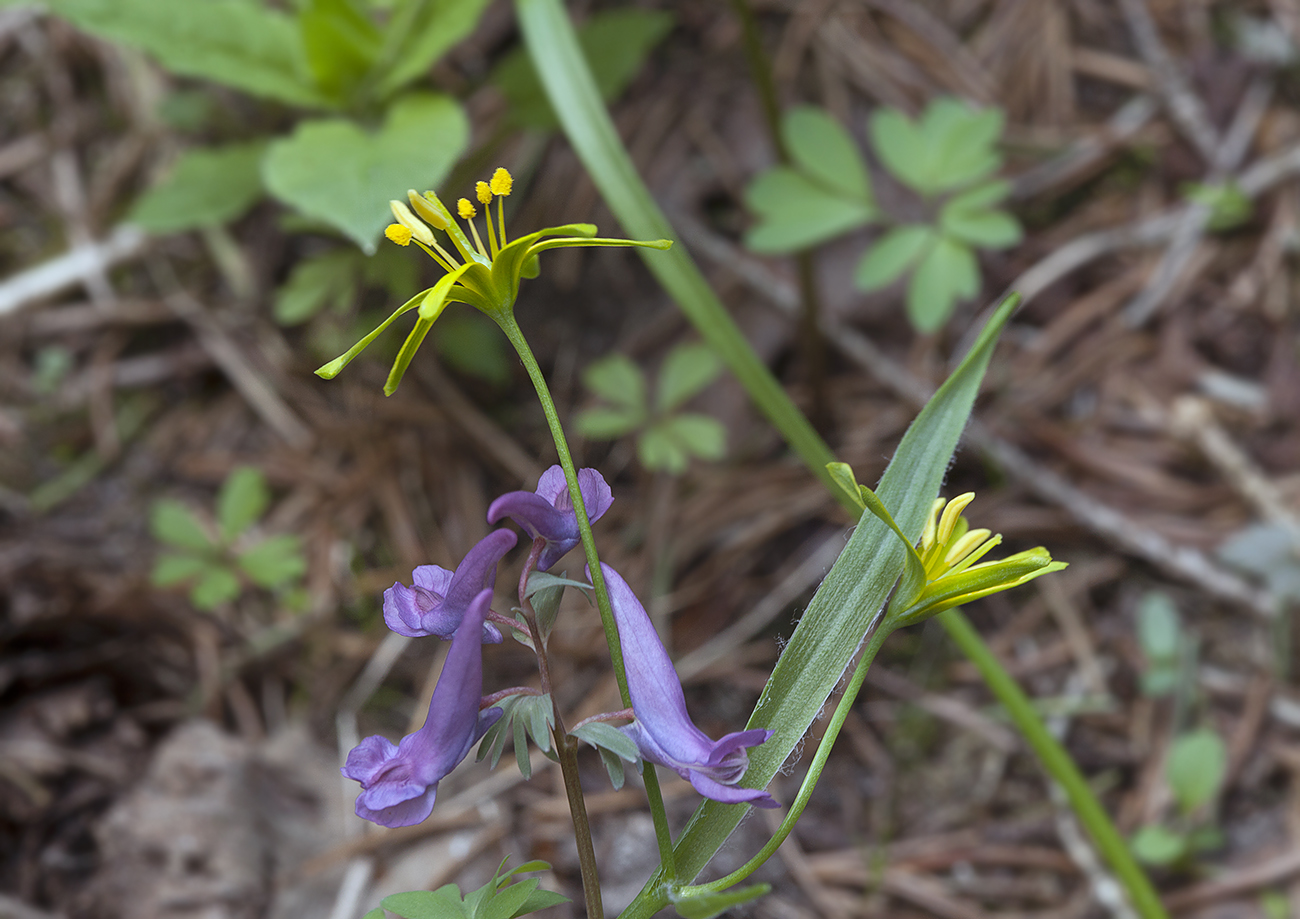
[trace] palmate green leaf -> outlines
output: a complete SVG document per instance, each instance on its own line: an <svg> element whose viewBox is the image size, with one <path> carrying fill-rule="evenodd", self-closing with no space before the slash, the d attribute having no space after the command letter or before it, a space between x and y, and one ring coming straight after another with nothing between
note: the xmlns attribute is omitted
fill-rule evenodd
<svg viewBox="0 0 1300 919"><path fill-rule="evenodd" d="M169 233L222 224L242 216L262 194L260 164L266 145L261 141L213 148L197 148L182 154L166 179L148 191L134 205L125 219L152 233Z"/></svg>
<svg viewBox="0 0 1300 919"><path fill-rule="evenodd" d="M489 0L403 0L395 7L385 31L377 69L380 74L376 84L377 96L387 98L424 74L437 59L474 29Z"/></svg>
<svg viewBox="0 0 1300 919"><path fill-rule="evenodd" d="M583 384L594 394L615 406L628 410L629 414L635 412L645 413L647 400L645 376L635 362L622 353L615 353L590 364L582 374Z"/></svg>
<svg viewBox="0 0 1300 919"><path fill-rule="evenodd" d="M656 409L661 412L671 411L703 390L718 378L722 371L722 363L710 347L701 343L684 343L673 348L666 357L659 373L656 394Z"/></svg>
<svg viewBox="0 0 1300 919"><path fill-rule="evenodd" d="M349 0L308 0L297 16L309 69L322 92L340 104L345 104L370 70L380 49L381 37L373 22Z"/></svg>
<svg viewBox="0 0 1300 919"><path fill-rule="evenodd" d="M160 541L172 546L201 552L215 549L215 543L206 528L186 505L173 499L160 499L153 504L150 516L150 529L153 536Z"/></svg>
<svg viewBox="0 0 1300 919"><path fill-rule="evenodd" d="M608 723L596 721L588 723L575 729L572 734L595 748L607 750L627 762L636 762L640 757L636 744L624 733Z"/></svg>
<svg viewBox="0 0 1300 919"><path fill-rule="evenodd" d="M210 610L238 598L241 592L241 587L237 574L224 567L214 566L209 567L200 577L190 593L191 602L197 607L204 610Z"/></svg>
<svg viewBox="0 0 1300 919"><path fill-rule="evenodd" d="M867 224L877 218L876 208L865 200L849 198L829 190L800 173L787 167L776 167L758 176L746 189L746 205L760 217L759 223L746 233L745 244L752 251L765 254L789 253L805 249Z"/></svg>
<svg viewBox="0 0 1300 919"><path fill-rule="evenodd" d="M782 138L792 158L803 171L832 190L865 201L871 200L869 176L858 147L847 131L824 110L810 106L798 106L788 111L782 122Z"/></svg>
<svg viewBox="0 0 1300 919"><path fill-rule="evenodd" d="M269 589L279 588L301 577L306 572L306 561L302 553L301 540L296 535L284 534L267 538L239 555L238 565L250 579L260 586Z"/></svg>
<svg viewBox="0 0 1300 919"><path fill-rule="evenodd" d="M1019 223L1010 213L989 209L1008 194L1009 184L1001 181L985 183L951 198L944 204L939 217L939 225L947 235L964 242L990 249L1004 248L1018 243L1024 235Z"/></svg>
<svg viewBox="0 0 1300 919"><path fill-rule="evenodd" d="M917 263L938 238L931 226L912 224L892 228L869 247L855 270L854 281L859 290L867 292L884 287L894 282Z"/></svg>
<svg viewBox="0 0 1300 919"><path fill-rule="evenodd" d="M930 249L915 270L907 290L907 313L916 330L926 333L935 331L949 318L958 299L973 297L980 291L980 279L978 265L974 254L966 245L941 236Z"/></svg>
<svg viewBox="0 0 1300 919"><path fill-rule="evenodd" d="M917 192L926 195L961 188L989 175L1001 166L1001 157L994 146L1002 130L1003 116L1000 110L993 108L983 110L973 109L958 99L940 98L931 102L918 121L914 121L894 109L878 109L869 120L869 130L874 147L882 162L892 174Z"/></svg>
<svg viewBox="0 0 1300 919"><path fill-rule="evenodd" d="M299 34L291 17L257 0L191 0L187 2L161 2L157 0L46 0L50 10L87 32L145 51L172 73L206 79L259 96L298 106L314 108L330 107L331 101L313 84Z"/></svg>
<svg viewBox="0 0 1300 919"><path fill-rule="evenodd" d="M340 118L301 121L290 136L273 142L263 163L263 179L272 196L339 230L369 254L373 252L381 230L391 220L386 201L405 198L407 189L436 187L459 157L468 140L468 122L460 105L449 97L426 93L411 93L392 104L380 129L370 132L356 122Z"/></svg>
<svg viewBox="0 0 1300 919"><path fill-rule="evenodd" d="M1166 779L1181 810L1187 814L1212 801L1218 793L1226 771L1227 757L1226 745L1212 729L1200 729L1178 737L1171 748L1166 765Z"/></svg>
<svg viewBox="0 0 1300 919"><path fill-rule="evenodd" d="M269 504L271 496L265 477L258 469L248 466L239 466L228 475L217 496L217 519L223 540L232 541L263 516Z"/></svg>
<svg viewBox="0 0 1300 919"><path fill-rule="evenodd" d="M298 262L285 283L276 292L273 307L273 317L280 325L291 326L307 321L329 305L341 310L355 300L360 256L353 248L337 248Z"/></svg>
<svg viewBox="0 0 1300 919"><path fill-rule="evenodd" d="M669 894L671 902L675 910L682 919L711 919L734 907L754 900L770 892L772 886L766 882L741 888L736 888L716 893L712 892L687 896Z"/></svg>
<svg viewBox="0 0 1300 919"><path fill-rule="evenodd" d="M665 12L634 9L595 12L578 30L579 45L605 101L612 101L620 95L640 70L647 56L673 28L673 17ZM491 82L505 94L511 105L511 117L519 126L541 130L553 130L558 127L558 122L526 52L521 48L505 57L492 73Z"/></svg>

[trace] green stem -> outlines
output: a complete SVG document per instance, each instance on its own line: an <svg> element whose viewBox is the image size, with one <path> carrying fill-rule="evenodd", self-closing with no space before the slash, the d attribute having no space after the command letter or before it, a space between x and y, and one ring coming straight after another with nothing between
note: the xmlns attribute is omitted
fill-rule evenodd
<svg viewBox="0 0 1300 919"><path fill-rule="evenodd" d="M680 896L690 896L708 892L720 892L744 880L772 857L790 834L804 811L820 778L835 741L859 693L868 670L881 647L893 630L885 627L882 621L866 647L850 681L845 690L826 729L796 797L780 826L759 852L744 865L726 876L704 884L683 886L679 890Z"/></svg>
<svg viewBox="0 0 1300 919"><path fill-rule="evenodd" d="M1064 791L1077 817L1087 830L1096 846L1127 891L1132 906L1145 919L1166 919L1167 914L1147 876L1133 857L1127 844L1107 815L1069 754L1045 726L1029 699L1001 665L961 611L955 608L939 614L938 618L954 641L976 666L1050 776Z"/></svg>
<svg viewBox="0 0 1300 919"><path fill-rule="evenodd" d="M622 702L625 707L630 707L631 703L617 627L574 465L562 424L542 372L512 313L507 311L493 316L515 349L534 386L553 438L571 498L592 583ZM663 869L669 878L676 879L675 860L666 811L654 767L648 764L643 771L643 780L654 823Z"/></svg>

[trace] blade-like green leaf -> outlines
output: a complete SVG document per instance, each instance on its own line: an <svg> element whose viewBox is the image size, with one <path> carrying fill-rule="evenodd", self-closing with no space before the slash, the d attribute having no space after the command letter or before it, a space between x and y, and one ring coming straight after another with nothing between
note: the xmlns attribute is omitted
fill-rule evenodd
<svg viewBox="0 0 1300 919"><path fill-rule="evenodd" d="M172 233L229 222L243 215L263 193L259 166L267 146L259 141L216 148L200 148L187 151L176 162L167 178L144 194L133 206L126 219L152 233Z"/></svg>
<svg viewBox="0 0 1300 919"><path fill-rule="evenodd" d="M212 80L258 96L306 107L329 107L330 101L312 82L297 29L291 17L256 0L204 0L200 2L160 2L156 0L47 0L46 5L55 13L88 32L145 51L172 73Z"/></svg>
<svg viewBox="0 0 1300 919"><path fill-rule="evenodd" d="M215 543L204 526L187 506L173 499L162 499L155 502L151 509L150 522L151 533L158 540L172 546L201 552L215 548Z"/></svg>
<svg viewBox="0 0 1300 919"><path fill-rule="evenodd" d="M476 913L475 919L511 919L537 889L541 881L534 877L509 886L487 899Z"/></svg>
<svg viewBox="0 0 1300 919"><path fill-rule="evenodd" d="M824 188L789 167L777 167L758 176L746 190L746 204L760 216L760 222L745 234L745 245L758 253L786 253L808 248L871 222L877 215L875 208L864 200L849 198Z"/></svg>
<svg viewBox="0 0 1300 919"><path fill-rule="evenodd" d="M263 178L269 192L281 201L341 231L366 252L373 253L380 231L391 219L386 203L391 199L404 199L409 188L435 188L458 158L468 140L468 122L460 105L449 97L414 92L393 103L380 130L371 133L353 121L339 118L301 121L290 136L273 142L263 163Z"/></svg>
<svg viewBox="0 0 1300 919"><path fill-rule="evenodd" d="M930 226L916 224L894 227L872 244L861 259L855 271L854 281L859 290L870 291L884 287L894 282L920 260L937 239L937 235Z"/></svg>
<svg viewBox="0 0 1300 919"><path fill-rule="evenodd" d="M232 541L254 523L261 518L269 505L271 496L265 477L258 469L248 466L240 466L233 470L226 479L217 495L217 519L223 539L227 542Z"/></svg>
<svg viewBox="0 0 1300 919"><path fill-rule="evenodd" d="M566 903L571 902L570 899L556 892L542 889L537 889L532 891L523 904L516 909L512 915L511 919L531 913L536 912Z"/></svg>
<svg viewBox="0 0 1300 919"><path fill-rule="evenodd" d="M656 409L661 412L671 411L700 392L717 379L723 370L721 362L711 348L701 343L688 343L679 345L669 352L659 372L656 399Z"/></svg>
<svg viewBox="0 0 1300 919"><path fill-rule="evenodd" d="M871 199L869 177L857 145L841 124L823 110L810 106L799 106L790 110L782 121L782 137L792 158L804 171L831 190L866 201Z"/></svg>

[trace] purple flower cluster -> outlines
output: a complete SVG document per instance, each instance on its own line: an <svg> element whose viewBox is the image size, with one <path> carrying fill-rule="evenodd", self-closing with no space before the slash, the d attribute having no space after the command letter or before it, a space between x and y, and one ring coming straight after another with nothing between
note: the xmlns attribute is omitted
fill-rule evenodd
<svg viewBox="0 0 1300 919"><path fill-rule="evenodd" d="M497 707L479 711L482 697L482 644L502 642L502 632L488 620L498 564L518 540L510 530L495 530L473 547L453 572L433 564L415 568L412 587L396 583L384 593L383 614L389 629L408 637L439 636L452 642L423 727L394 744L381 736L369 736L351 751L341 772L363 787L355 805L357 815L387 827L414 825L429 817L439 784L503 714ZM722 802L774 807L776 803L765 791L736 787L749 765L745 749L766 742L772 732L755 730L732 733L715 742L697 728L688 716L680 680L642 605L618 573L602 563L622 646L635 721L622 730L636 743L643 760L673 769L706 797ZM576 516L561 467L556 465L542 474L535 492L510 492L491 503L488 523L509 517L532 537L538 569L547 570L581 541ZM609 487L595 469L578 470L579 488L588 518L593 523L607 511L613 500Z"/></svg>

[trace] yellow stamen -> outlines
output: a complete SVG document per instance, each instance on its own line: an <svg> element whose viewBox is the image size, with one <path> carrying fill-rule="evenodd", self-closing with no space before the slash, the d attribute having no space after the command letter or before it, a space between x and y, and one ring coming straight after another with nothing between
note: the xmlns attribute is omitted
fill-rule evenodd
<svg viewBox="0 0 1300 919"><path fill-rule="evenodd" d="M504 167L500 167L495 170L490 182L490 189L493 194L503 197L508 196L512 193L513 179L510 173Z"/></svg>
<svg viewBox="0 0 1300 919"><path fill-rule="evenodd" d="M973 492L969 492L957 496L949 501L943 512L938 525L938 531L936 535L936 543L940 546L946 545L952 535L962 511L973 501L975 496Z"/></svg>
<svg viewBox="0 0 1300 919"><path fill-rule="evenodd" d="M429 199L418 194L413 190L408 190L408 196L411 206L420 217L435 229L446 230L450 224L442 212L433 206ZM430 191L428 195L434 195Z"/></svg>
<svg viewBox="0 0 1300 919"><path fill-rule="evenodd" d="M488 205L492 201L493 193L487 182L479 181L475 185L476 195L479 202L484 205Z"/></svg>
<svg viewBox="0 0 1300 919"><path fill-rule="evenodd" d="M992 535L990 530L982 528L970 531L955 541L944 556L943 563L945 567L952 567L961 561Z"/></svg>
<svg viewBox="0 0 1300 919"><path fill-rule="evenodd" d="M391 241L401 246L409 246L412 238L412 233L409 228L401 224L389 224L385 230L385 236Z"/></svg>
<svg viewBox="0 0 1300 919"><path fill-rule="evenodd" d="M477 210L471 202L465 198L460 198L457 203L458 216L463 219L469 220L476 216Z"/></svg>
<svg viewBox="0 0 1300 919"><path fill-rule="evenodd" d="M394 200L390 202L390 208L397 223L408 229L414 238L427 245L431 245L435 242L432 232L427 225L420 221L401 201Z"/></svg>

